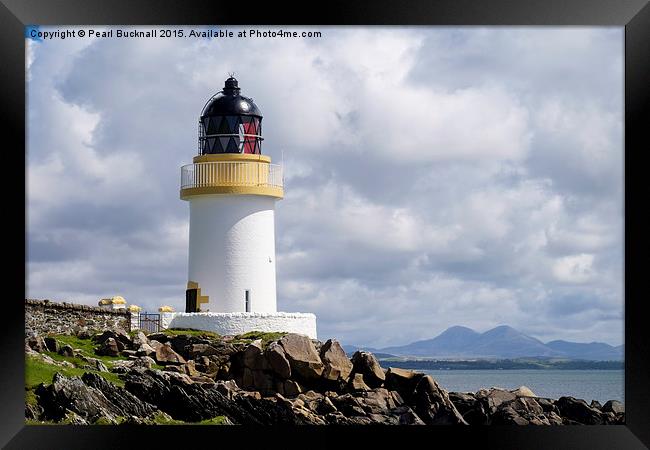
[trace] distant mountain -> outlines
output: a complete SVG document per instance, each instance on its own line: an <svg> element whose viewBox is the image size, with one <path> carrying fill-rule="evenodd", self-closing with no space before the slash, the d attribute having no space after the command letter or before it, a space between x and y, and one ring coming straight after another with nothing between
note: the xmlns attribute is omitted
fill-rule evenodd
<svg viewBox="0 0 650 450"><path fill-rule="evenodd" d="M549 348L562 352L572 358L577 359L604 360L618 360L623 358L623 351L622 346L614 347L604 343L593 342L591 343L577 343L560 340L557 340L546 343Z"/></svg>
<svg viewBox="0 0 650 450"><path fill-rule="evenodd" d="M623 346L614 347L604 343L578 343L558 340L545 343L533 337L527 335L509 326L502 325L482 333L477 332L467 327L455 326L449 328L433 339L417 341L403 346L393 346L379 349L361 348L374 353L386 353L399 356L441 358L512 358L533 357L593 360L623 360ZM356 351L360 347L344 346L347 353Z"/></svg>
<svg viewBox="0 0 650 450"><path fill-rule="evenodd" d="M423 356L437 355L442 356L452 356L465 353L468 348L472 348L477 342L481 335L470 328L459 326L454 326L446 330L435 338L426 340L417 341L413 343L402 346L382 348L380 351L398 355Z"/></svg>

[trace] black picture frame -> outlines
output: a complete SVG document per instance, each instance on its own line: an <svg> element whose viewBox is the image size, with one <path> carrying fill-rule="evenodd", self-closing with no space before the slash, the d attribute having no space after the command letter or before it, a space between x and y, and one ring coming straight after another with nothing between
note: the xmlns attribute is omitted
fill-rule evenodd
<svg viewBox="0 0 650 450"><path fill-rule="evenodd" d="M649 343L641 285L648 246L643 232L647 230L645 186L641 158L648 145L646 134L650 104L650 8L647 0L414 0L406 2L383 0L346 1L332 0L318 4L289 4L222 1L134 0L105 1L95 0L2 0L0 5L1 81L2 99L0 106L5 144L3 156L15 159L5 163L5 176L15 174L20 180L25 159L25 83L24 26L29 25L70 25L239 24L334 25L588 25L625 26L625 371L626 426L508 427L449 427L385 428L267 429L251 432L241 427L120 427L24 426L24 305L20 298L25 267L18 260L26 255L26 241L20 246L21 226L25 226L25 215L19 212L25 205L25 197L20 196L19 182L5 182L5 199L17 202L9 207L4 223L9 242L16 244L15 259L5 256L7 278L17 287L18 293L5 296L3 304L4 320L0 328L3 357L0 396L3 413L0 423L0 444L9 448L132 448L139 444L148 446L173 445L172 439L180 439L188 445L199 446L198 440L206 439L215 446L236 438L243 445L270 445L274 440L285 446L311 446L315 443L336 445L336 434L361 434L364 439L381 439L382 445L394 441L403 445L420 445L427 442L436 447L446 440L455 446L474 445L481 448L600 449L645 448L650 445L650 422Z"/></svg>

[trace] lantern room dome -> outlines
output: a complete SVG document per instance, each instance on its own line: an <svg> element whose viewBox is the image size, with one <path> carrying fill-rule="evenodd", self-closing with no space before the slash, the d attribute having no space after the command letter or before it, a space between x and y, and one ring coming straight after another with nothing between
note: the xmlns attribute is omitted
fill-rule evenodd
<svg viewBox="0 0 650 450"><path fill-rule="evenodd" d="M215 96L208 101L201 115L202 117L209 116L244 115L262 117L261 111L253 101L253 99L240 95L241 90L238 86L238 82L234 77L230 77L225 82L224 88Z"/></svg>
<svg viewBox="0 0 650 450"><path fill-rule="evenodd" d="M261 127L262 115L259 109L252 99L241 95L237 80L231 76L225 82L223 89L208 100L203 108L199 121L199 130L198 149L200 155L226 153L236 153L261 154Z"/></svg>

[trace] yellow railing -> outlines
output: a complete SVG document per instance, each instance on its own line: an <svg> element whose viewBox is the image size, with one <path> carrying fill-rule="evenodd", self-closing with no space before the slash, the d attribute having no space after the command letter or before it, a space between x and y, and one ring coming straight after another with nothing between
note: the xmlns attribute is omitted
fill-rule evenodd
<svg viewBox="0 0 650 450"><path fill-rule="evenodd" d="M231 161L218 162L206 162L184 165L181 169L181 189L185 189L205 187L232 186L250 186L278 188L283 188L282 166L254 161L235 162Z"/></svg>

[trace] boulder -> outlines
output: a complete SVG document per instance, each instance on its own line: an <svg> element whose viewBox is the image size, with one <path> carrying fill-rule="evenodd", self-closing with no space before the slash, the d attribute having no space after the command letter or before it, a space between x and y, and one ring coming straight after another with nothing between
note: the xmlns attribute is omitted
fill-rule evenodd
<svg viewBox="0 0 650 450"><path fill-rule="evenodd" d="M361 399L364 409L371 414L380 414L384 415L389 414L389 411L397 407L402 405L401 399L399 397L395 398L390 391L384 388L378 388L360 393L357 398Z"/></svg>
<svg viewBox="0 0 650 450"><path fill-rule="evenodd" d="M171 345L168 341L167 343L160 345L155 348L155 359L158 364L165 365L181 365L186 363L186 360L180 355L173 350Z"/></svg>
<svg viewBox="0 0 650 450"><path fill-rule="evenodd" d="M399 419L399 425L426 425L409 406L403 405L395 409L393 413L398 415Z"/></svg>
<svg viewBox="0 0 650 450"><path fill-rule="evenodd" d="M60 347L58 341L54 338L49 336L44 338L44 342L47 350L51 352L58 353Z"/></svg>
<svg viewBox="0 0 650 450"><path fill-rule="evenodd" d="M498 408L502 403L506 403L514 400L518 397L513 393L504 389L494 387L489 389L481 389L476 394L476 398L482 402L486 412L490 415L495 413Z"/></svg>
<svg viewBox="0 0 650 450"><path fill-rule="evenodd" d="M157 333L152 333L147 335L147 337L149 341L154 340L159 342L160 343L164 343L169 341L170 340L169 336L165 333L161 332L155 332ZM149 342L150 344L151 346L151 342Z"/></svg>
<svg viewBox="0 0 650 450"><path fill-rule="evenodd" d="M111 402L101 391L87 385L78 377L66 377L56 372L51 384L47 386L41 384L35 392L39 398L39 403L43 409L43 419L57 422L63 420L68 412L72 411L89 423L93 423L100 418L114 420L122 414L122 410Z"/></svg>
<svg viewBox="0 0 650 450"><path fill-rule="evenodd" d="M84 329L79 330L76 334L77 337L81 339L91 339L92 336L90 331L89 330L84 328Z"/></svg>
<svg viewBox="0 0 650 450"><path fill-rule="evenodd" d="M191 358L188 352L188 348L190 345L201 344L205 345L210 344L210 341L201 337L183 334L171 337L169 341L174 351L186 358Z"/></svg>
<svg viewBox="0 0 650 450"><path fill-rule="evenodd" d="M155 354L155 350L152 346L147 343L143 343L138 346L135 352L136 356L150 356Z"/></svg>
<svg viewBox="0 0 650 450"><path fill-rule="evenodd" d="M352 370L353 366L339 342L335 340L330 339L322 345L320 351L320 358L324 365L323 377L328 380L340 380L347 381Z"/></svg>
<svg viewBox="0 0 650 450"><path fill-rule="evenodd" d="M389 367L385 374L385 381L384 385L386 388L400 393L403 398L408 401L412 396L415 391L415 387L424 374L415 372L413 371L399 368Z"/></svg>
<svg viewBox="0 0 650 450"><path fill-rule="evenodd" d="M67 344L65 345L59 349L58 353L63 356L72 357L74 356L74 349L69 345Z"/></svg>
<svg viewBox="0 0 650 450"><path fill-rule="evenodd" d="M103 344L107 340L111 338L119 342L121 347L120 351L126 348L130 348L132 346L132 342L129 336L125 331L120 329L114 330L107 330L102 333L96 335L92 337L92 340L98 344Z"/></svg>
<svg viewBox="0 0 650 450"><path fill-rule="evenodd" d="M367 391L371 389L364 381L363 375L360 373L355 373L351 379L350 380L349 385L352 390L357 391Z"/></svg>
<svg viewBox="0 0 650 450"><path fill-rule="evenodd" d="M426 424L458 424L467 425L467 423L451 401L447 392L441 388L431 376L426 375L421 378L416 386L413 401L415 412Z"/></svg>
<svg viewBox="0 0 650 450"><path fill-rule="evenodd" d="M102 356L118 356L123 346L120 350L120 346L117 341L113 338L109 337L101 343L98 349L96 350L96 354Z"/></svg>
<svg viewBox="0 0 650 450"><path fill-rule="evenodd" d="M602 407L602 411L605 412L611 412L617 414L624 413L625 409L623 403L620 402L616 400L608 400Z"/></svg>
<svg viewBox="0 0 650 450"><path fill-rule="evenodd" d="M568 396L566 397L560 397L555 403L560 412L561 417L577 423L584 424L594 425L603 423L601 412L596 409L591 407L583 400Z"/></svg>
<svg viewBox="0 0 650 450"><path fill-rule="evenodd" d="M81 379L86 385L99 391L112 403L119 408L122 416L133 416L144 417L154 413L156 409L153 405L143 402L133 395L124 389L116 386L97 374L91 373L84 373Z"/></svg>
<svg viewBox="0 0 650 450"><path fill-rule="evenodd" d="M243 362L244 366L252 370L265 370L268 366L266 359L263 354L262 342L260 338L250 343L245 349L243 353Z"/></svg>
<svg viewBox="0 0 650 450"><path fill-rule="evenodd" d="M271 375L260 370L252 370L253 380L253 385L256 390L266 393L268 393L273 390L274 385L272 376Z"/></svg>
<svg viewBox="0 0 650 450"><path fill-rule="evenodd" d="M133 360L131 367L133 369L151 369L154 364L155 364L155 360L150 357L146 356L141 356L134 359Z"/></svg>
<svg viewBox="0 0 650 450"><path fill-rule="evenodd" d="M537 397L537 395L531 390L527 387L525 386L521 386L515 390L509 391L514 394L518 397Z"/></svg>
<svg viewBox="0 0 650 450"><path fill-rule="evenodd" d="M512 408L508 406L503 406L496 411L491 420L491 424L498 425L529 425L530 423L527 419L523 418L517 411Z"/></svg>
<svg viewBox="0 0 650 450"><path fill-rule="evenodd" d="M94 369L100 372L109 372L108 368L106 366L101 360L94 358L88 358L88 362L91 364Z"/></svg>
<svg viewBox="0 0 650 450"><path fill-rule="evenodd" d="M289 361L286 356L282 346L275 342L272 342L265 351L266 358L268 361L270 367L277 376L283 379L288 379L291 375L291 367Z"/></svg>
<svg viewBox="0 0 650 450"><path fill-rule="evenodd" d="M548 414L552 412L558 415L561 414L559 410L555 405L553 400L545 398L541 398L537 397L536 400L537 404L539 404L542 408L545 414L548 416Z"/></svg>
<svg viewBox="0 0 650 450"><path fill-rule="evenodd" d="M284 392L284 395L289 398L297 397L301 392L302 394L302 387L296 382L292 380L286 380L285 379L283 388Z"/></svg>
<svg viewBox="0 0 650 450"><path fill-rule="evenodd" d="M134 349L138 349L139 347L144 345L148 345L148 339L146 335L141 331L139 331L133 336L132 340L132 344Z"/></svg>
<svg viewBox="0 0 650 450"><path fill-rule="evenodd" d="M592 400L591 404L590 402L590 407L600 410L602 410L603 405L600 402L596 400Z"/></svg>
<svg viewBox="0 0 650 450"><path fill-rule="evenodd" d="M195 361L194 360L190 360L186 362L186 363L183 367L185 373L191 377L195 376L199 376L200 374L196 367Z"/></svg>
<svg viewBox="0 0 650 450"><path fill-rule="evenodd" d="M28 339L27 342L28 347L37 352L42 353L42 352L47 350L48 349L46 344L43 338L39 336L33 336Z"/></svg>
<svg viewBox="0 0 650 450"><path fill-rule="evenodd" d="M489 423L489 417L482 403L471 393L467 393L449 392L448 394L451 401L460 413L466 422L471 425L485 425Z"/></svg>
<svg viewBox="0 0 650 450"><path fill-rule="evenodd" d="M358 351L353 354L352 360L353 368L353 372L362 374L364 380L367 385L373 388L381 386L385 380L385 374L376 358L372 353L360 351Z"/></svg>
<svg viewBox="0 0 650 450"><path fill-rule="evenodd" d="M295 334L288 334L280 339L279 343L282 347L289 362L292 372L306 379L316 379L320 377L323 371L324 367L312 341L306 336Z"/></svg>

